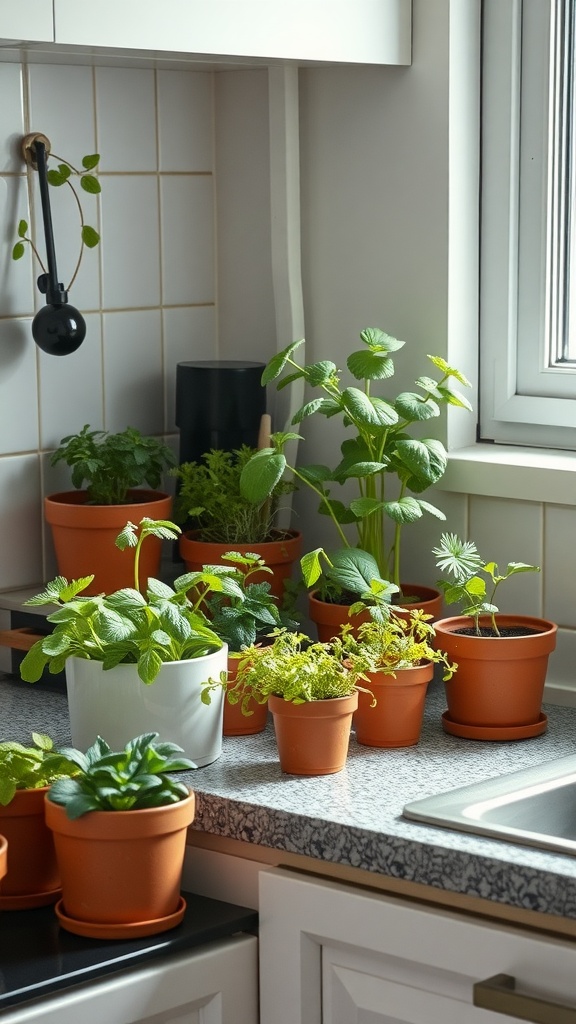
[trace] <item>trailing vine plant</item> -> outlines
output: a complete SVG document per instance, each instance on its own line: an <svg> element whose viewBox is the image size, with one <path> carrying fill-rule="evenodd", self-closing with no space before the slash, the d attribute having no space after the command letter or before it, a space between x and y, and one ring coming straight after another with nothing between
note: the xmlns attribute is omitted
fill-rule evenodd
<svg viewBox="0 0 576 1024"><path fill-rule="evenodd" d="M76 264L70 281L65 290L69 291L77 277L85 248L94 248L100 243L100 236L95 228L86 223L78 191L73 181L74 176L78 179L79 186L86 194L97 195L102 191L97 177L91 173L99 164L100 154L90 154L82 157L82 170L78 170L70 162L55 154L49 154L59 162L57 168L52 168L47 171L47 182L54 187L68 186L71 190L79 212L81 245ZM25 219L20 219L17 230L18 240L12 250L12 260L17 261L25 255L26 245L30 246L44 274L48 273L47 269L32 238L28 235L29 225Z"/></svg>

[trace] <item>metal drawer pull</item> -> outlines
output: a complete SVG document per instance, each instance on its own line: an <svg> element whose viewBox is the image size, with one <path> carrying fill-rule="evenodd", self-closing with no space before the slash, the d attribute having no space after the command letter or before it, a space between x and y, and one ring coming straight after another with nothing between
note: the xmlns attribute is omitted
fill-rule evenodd
<svg viewBox="0 0 576 1024"><path fill-rule="evenodd" d="M515 989L516 981L514 977L506 974L499 974L473 985L473 1005L535 1024L576 1024L576 1006L572 1007L516 992Z"/></svg>

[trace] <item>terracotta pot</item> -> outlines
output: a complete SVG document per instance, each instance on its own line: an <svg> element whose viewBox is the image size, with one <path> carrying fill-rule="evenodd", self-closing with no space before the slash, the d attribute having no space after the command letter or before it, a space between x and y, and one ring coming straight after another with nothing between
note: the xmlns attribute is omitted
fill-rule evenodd
<svg viewBox="0 0 576 1024"><path fill-rule="evenodd" d="M513 727L531 726L541 718L541 706L549 655L555 649L557 626L548 620L533 617L498 614L496 618L499 628L519 627L536 630L533 634L511 637L488 637L460 634L456 630L470 627L471 619L465 616L446 618L435 622L435 645L446 652L450 660L459 664L456 673L445 685L449 719L464 726L501 727ZM490 626L490 616L480 617L480 626Z"/></svg>
<svg viewBox="0 0 576 1024"><path fill-rule="evenodd" d="M94 581L83 593L88 595L101 593L110 594L121 588L134 586L134 549L129 548L122 552L115 545L116 537L128 521L138 524L142 518L170 520L173 499L168 495L158 491L134 489L128 492L132 500L127 504L99 506L86 504L86 491L63 492L46 497L44 501L44 515L51 527L59 573L68 579L76 579L95 573ZM142 548L140 559L140 586L145 588L148 577L158 577L163 543L157 538L149 536Z"/></svg>
<svg viewBox="0 0 576 1024"><path fill-rule="evenodd" d="M42 906L55 902L60 897L60 880L52 836L46 825L44 817L44 797L48 790L44 788L31 790L17 790L10 804L0 807L0 831L9 844L10 852L8 870L1 883L0 910L25 909Z"/></svg>
<svg viewBox="0 0 576 1024"><path fill-rule="evenodd" d="M101 662L78 658L69 658L65 667L72 742L77 749L86 750L99 734L115 750L121 750L132 737L151 731L158 732L161 740L174 742L183 748L185 755L199 767L212 763L222 753L222 720L224 693L220 686L212 692L210 704L202 703L201 692L209 679L218 680L227 665L227 648L225 644L220 650L195 659L164 663L153 684L147 686L139 679L136 664L121 664L104 671Z"/></svg>
<svg viewBox="0 0 576 1024"><path fill-rule="evenodd" d="M263 558L267 566L272 570L272 574L264 572L251 575L250 582L270 582L271 593L281 601L284 593L284 581L291 577L293 563L299 559L302 545L302 536L300 532L289 530L280 539L258 544L242 544L232 543L222 544L197 540L197 531L190 531L182 535L179 542L180 553L185 562L187 571L192 572L201 571L203 565L212 564L232 564L224 561L222 556L229 551L236 551L242 554L253 553Z"/></svg>
<svg viewBox="0 0 576 1024"><path fill-rule="evenodd" d="M348 750L352 717L358 705L358 691L349 696L295 704L273 695L269 697L269 707L272 712L281 769L290 774L312 776L336 773L345 767Z"/></svg>
<svg viewBox="0 0 576 1024"><path fill-rule="evenodd" d="M6 838L0 834L0 889L1 887L1 879L6 875L7 871L7 854L8 844Z"/></svg>
<svg viewBox="0 0 576 1024"><path fill-rule="evenodd" d="M348 622L352 624L354 631L364 622L369 621L370 616L368 611L349 617L349 604L336 604L320 600L317 596L318 590L313 590L308 594L309 608L309 618L315 623L318 637L321 642L327 643L335 636L339 634L341 626ZM406 613L396 612L399 618L408 618L411 609L421 609L430 614L436 619L441 613L442 607L442 594L433 588L410 584L403 584L402 590L408 596L416 597L416 600L401 606L406 608Z"/></svg>
<svg viewBox="0 0 576 1024"><path fill-rule="evenodd" d="M262 704L250 697L249 707L253 714L248 716L244 715L241 709L241 703L231 704L225 695L223 714L223 736L253 735L264 731L267 724L268 712L268 701ZM228 680L232 684L236 675L238 663L236 659L228 658Z"/></svg>
<svg viewBox="0 0 576 1024"><path fill-rule="evenodd" d="M180 889L187 829L194 817L195 796L192 792L185 800L162 807L127 811L92 811L72 821L68 818L64 807L54 803L47 796L45 802L46 823L53 833L62 882L62 901L59 917L62 925L78 933L105 938L133 934L133 925L157 923L159 932L175 925L181 903Z"/></svg>
<svg viewBox="0 0 576 1024"><path fill-rule="evenodd" d="M372 707L370 694L359 691L358 708L354 716L354 722L357 740L360 744L375 747L405 747L417 744L421 734L427 688L433 676L434 666L432 662L427 662L423 665L397 670L395 678L382 672L366 673L370 681L361 684L372 690L377 701L376 706Z"/></svg>

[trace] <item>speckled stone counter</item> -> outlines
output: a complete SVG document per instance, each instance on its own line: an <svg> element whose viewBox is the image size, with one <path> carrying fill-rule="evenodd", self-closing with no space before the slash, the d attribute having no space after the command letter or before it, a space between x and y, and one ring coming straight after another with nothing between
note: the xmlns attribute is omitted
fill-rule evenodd
<svg viewBox="0 0 576 1024"><path fill-rule="evenodd" d="M285 775L279 769L272 725L255 737L225 738L221 758L210 766L182 775L197 791L197 812L194 828L201 831L364 870L502 904L576 920L576 858L403 820L402 809L407 802L576 752L576 709L547 705L548 731L539 738L507 743L477 742L445 735L439 719L445 707L443 689L436 682L429 687L425 722L420 743L415 747L388 751L359 746L352 735L348 763L343 773L311 779ZM59 744L70 740L66 698L63 694L42 692L12 681L0 681L0 736L27 740L32 729L50 733Z"/></svg>

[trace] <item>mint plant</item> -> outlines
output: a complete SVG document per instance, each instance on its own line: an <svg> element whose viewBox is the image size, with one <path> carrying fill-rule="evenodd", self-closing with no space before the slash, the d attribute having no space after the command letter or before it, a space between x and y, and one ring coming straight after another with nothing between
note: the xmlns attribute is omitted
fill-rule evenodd
<svg viewBox="0 0 576 1024"><path fill-rule="evenodd" d="M330 556L321 547L303 555L300 564L305 585L309 588L318 583L318 594L321 599L327 601L338 601L344 595L355 597L349 608L349 616L367 610L374 620L384 623L388 620L394 596L399 590L398 586L380 578L378 565L375 560L369 553L358 548L348 547L337 551Z"/></svg>
<svg viewBox="0 0 576 1024"><path fill-rule="evenodd" d="M80 188L88 194L97 195L102 191L98 178L91 173L99 164L100 154L90 154L82 157L82 170L78 170L67 160L52 153L53 158L60 161L57 168L48 169L47 174L48 183L56 188L66 185L70 188L78 210L80 222L80 249L75 268L70 281L65 290L69 291L77 277L85 248L94 248L100 243L100 236L96 229L86 223L78 192L73 182L77 177ZM21 219L18 225L18 240L14 245L12 251L12 259L16 261L22 258L25 252L26 245L29 245L44 274L49 273L32 239L28 234L29 226L27 220Z"/></svg>
<svg viewBox="0 0 576 1024"><path fill-rule="evenodd" d="M53 783L49 791L49 800L65 807L68 819L75 819L91 811L123 811L157 807L176 803L188 797L190 791L183 782L173 779L166 773L196 768L194 762L178 755L183 753L182 748L172 742L157 742L159 733L147 733L130 740L122 752L113 752L110 747L100 736L85 754L74 748L62 748L61 752L75 767L77 773L73 778L61 779Z"/></svg>
<svg viewBox="0 0 576 1024"><path fill-rule="evenodd" d="M53 632L37 641L25 656L20 666L21 677L28 682L38 682L45 667L53 674L62 671L69 656L101 661L104 670L123 664L136 664L140 679L147 685L154 683L163 663L198 658L222 648L222 640L213 629L204 609L212 593L221 593L232 600L242 600L243 595L232 568L225 566L209 566L198 572L187 573L177 578L172 587L150 577L145 593L138 589L139 556L142 545L148 536L174 540L180 532L179 527L171 522L144 518L138 527L129 522L119 535L115 543L121 550L135 546L135 588L124 588L110 595L82 596L82 592L93 580L93 575L70 582L60 576L49 583L43 592L25 602L29 606L58 605L57 610L46 617L54 626Z"/></svg>
<svg viewBox="0 0 576 1024"><path fill-rule="evenodd" d="M272 574L272 570L267 566L262 558L253 553L242 554L233 551L225 554L223 559L226 564L230 563L230 579L235 579L241 593L234 596L229 596L223 592L213 593L205 601L205 607L212 629L228 646L230 652L239 652L273 629L282 625L288 628L296 628L296 622L278 607L278 600L270 592L270 584L266 582L250 582L252 577L263 572Z"/></svg>
<svg viewBox="0 0 576 1024"><path fill-rule="evenodd" d="M470 386L465 376L439 356L427 356L438 374L438 379L425 375L416 379L417 392L403 392L390 399L373 394L373 384L390 379L394 373L393 355L406 344L377 328L367 328L359 334L364 348L348 355L347 367L353 378L362 383L362 387L346 386L341 382L341 372L331 359L300 366L293 355L303 341L296 341L271 359L262 376L263 386L279 378L285 370L290 371L276 384L279 390L300 378L321 394L306 402L294 415L292 424L297 425L313 414L341 418L344 427L352 429L352 435L341 444L341 458L334 468L327 465L289 466L285 454L286 443L301 436L290 432L273 434L271 446L255 454L243 471L241 485L244 496L255 503L289 470L295 480L308 486L319 498L319 512L329 517L343 547L355 546L369 553L377 563L379 576L401 587L400 546L402 528L428 514L443 520L445 514L419 496L443 477L447 462L447 452L437 438L411 436L411 429L440 416L441 408L450 405L470 410L470 404L455 385ZM332 494L332 484L340 486L354 479L359 493L347 504ZM356 530L356 544L351 544L343 527L352 524ZM394 479L393 495L389 494L389 482Z"/></svg>
<svg viewBox="0 0 576 1024"><path fill-rule="evenodd" d="M33 746L28 747L16 741L0 741L0 805L7 806L13 799L16 791L43 788L63 777L73 775L77 770L76 765L60 752L55 752L53 741L47 734L33 732L31 735Z"/></svg>
<svg viewBox="0 0 576 1024"><path fill-rule="evenodd" d="M155 490L159 487L164 469L174 465L175 457L171 449L157 438L143 436L136 428L128 427L123 431L115 434L100 430L91 430L87 423L78 433L62 438L59 446L51 457L51 466L63 462L72 469L71 479L74 488L81 488L85 482L89 503L97 505L111 505L127 503L129 489L138 487L145 483Z"/></svg>
<svg viewBox="0 0 576 1024"><path fill-rule="evenodd" d="M449 578L438 580L437 585L441 590L448 604L461 603L463 614L472 618L476 635L484 635L479 622L480 614L489 614L491 618L491 627L493 635L500 636L496 618L496 614L499 610L494 602L496 593L501 584L513 576L521 573L541 571L539 567L520 562L509 562L504 573L500 573L497 563L493 561L484 562L473 541L462 541L457 535L444 533L441 538L439 546L432 549L436 557L437 567L447 573Z"/></svg>

